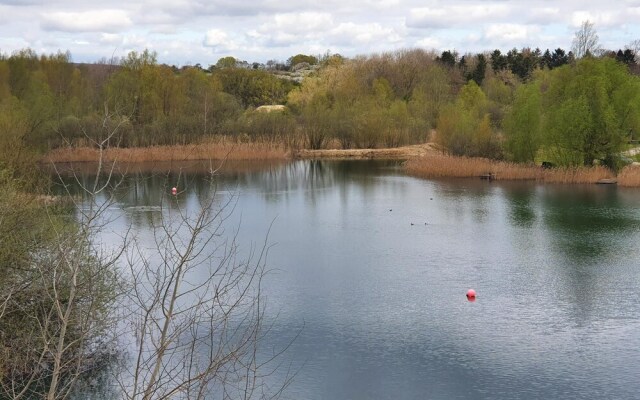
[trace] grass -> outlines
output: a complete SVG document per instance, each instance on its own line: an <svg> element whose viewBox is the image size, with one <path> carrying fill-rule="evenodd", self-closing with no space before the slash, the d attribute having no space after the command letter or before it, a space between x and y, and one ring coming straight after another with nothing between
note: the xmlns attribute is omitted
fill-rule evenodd
<svg viewBox="0 0 640 400"><path fill-rule="evenodd" d="M434 155L410 160L405 165L407 172L418 177L429 178L455 177L459 178L468 177L476 177L491 174L493 179L500 180L532 180L549 183L596 183L602 179L616 178L612 171L604 167L599 166L589 167L561 168L546 169L533 165L518 164L479 158L458 157L443 155Z"/></svg>
<svg viewBox="0 0 640 400"><path fill-rule="evenodd" d="M158 146L134 148L110 148L105 151L104 161L138 162L161 161L221 160L253 160L284 159L288 157L288 152L283 144L268 142L261 142L239 143L227 138L195 144L164 146ZM98 160L99 154L97 148L85 147L68 147L53 150L45 155L44 160L48 162L60 163L69 162L89 162Z"/></svg>

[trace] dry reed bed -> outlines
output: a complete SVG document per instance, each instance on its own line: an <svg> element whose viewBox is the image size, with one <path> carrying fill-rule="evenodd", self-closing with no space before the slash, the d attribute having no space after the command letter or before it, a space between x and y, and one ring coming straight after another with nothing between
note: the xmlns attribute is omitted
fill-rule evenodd
<svg viewBox="0 0 640 400"><path fill-rule="evenodd" d="M284 145L264 142L245 143L226 142L222 141L194 144L166 146L157 146L138 148L109 148L104 152L104 161L140 162L155 161L182 161L205 160L252 160L285 159L289 156ZM44 156L44 160L48 162L60 163L73 162L90 162L99 160L99 152L96 148L84 147L69 147L52 150Z"/></svg>
<svg viewBox="0 0 640 400"><path fill-rule="evenodd" d="M370 149L323 149L317 150L301 149L293 153L294 158L313 159L382 159L405 160L413 157L417 157L429 155L430 153L435 154L435 151L430 143L425 144L411 145L392 148Z"/></svg>
<svg viewBox="0 0 640 400"><path fill-rule="evenodd" d="M617 181L618 185L628 187L640 187L640 166L636 165L631 165L626 167L621 170L617 177Z"/></svg>
<svg viewBox="0 0 640 400"><path fill-rule="evenodd" d="M544 169L538 166L518 164L479 158L471 158L440 155L410 159L406 164L406 170L411 174L419 177L428 178L455 177L477 177L490 174L495 180L534 180L549 183L596 183L603 179L611 179L615 177L611 170L601 166L589 167L563 168Z"/></svg>

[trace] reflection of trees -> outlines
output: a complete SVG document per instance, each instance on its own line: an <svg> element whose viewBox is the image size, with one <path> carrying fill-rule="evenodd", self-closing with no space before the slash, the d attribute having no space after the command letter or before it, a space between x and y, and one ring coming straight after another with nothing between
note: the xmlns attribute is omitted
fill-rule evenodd
<svg viewBox="0 0 640 400"><path fill-rule="evenodd" d="M545 211L544 221L553 238L551 242L559 255L566 259L567 264L595 264L605 262L607 258L614 256L617 252L624 251L624 239L630 231L635 230L640 226L639 221L630 216L628 210L621 206L618 200L616 188L590 187L574 187L570 188L562 187L555 190L546 192L542 199Z"/></svg>
<svg viewBox="0 0 640 400"><path fill-rule="evenodd" d="M448 219L459 222L460 223L469 217L478 222L483 222L490 216L491 202L496 186L490 182L477 179L452 179L448 180L440 180L436 181L438 186L437 191L440 198L443 202Z"/></svg>
<svg viewBox="0 0 640 400"><path fill-rule="evenodd" d="M508 204L508 212L511 223L520 227L531 228L536 218L536 213L532 204L534 197L534 191L535 187L530 183L526 183L524 184L517 184L512 187L505 187L504 194Z"/></svg>
<svg viewBox="0 0 640 400"><path fill-rule="evenodd" d="M557 289L557 296L567 297L572 317L581 325L588 323L599 310L602 318L613 314L616 308L606 307L612 300L611 285L621 278L616 275L624 254L628 256L630 248L635 249L635 234L640 226L638 219L633 216L632 209L625 208L619 199L616 187L575 186L546 189L541 197L544 214L543 219L548 237L549 248L558 262L553 268L559 279L554 285Z"/></svg>
<svg viewBox="0 0 640 400"><path fill-rule="evenodd" d="M335 191L325 189L336 188L342 201L346 202L353 193L354 187L358 189L358 195L367 198L375 196L375 191L382 189L378 181L380 174L371 172L396 167L398 163L394 161L372 160L301 160L284 164L240 162L223 164L216 173L215 180L218 196L225 197L230 193L240 194L244 191L256 193L268 202L275 203L288 199L292 196L301 196L309 205L315 205L327 196L336 195ZM191 163L185 166L165 165L174 169L162 172L148 168L130 168L119 188L109 188L107 193L118 198L120 207L124 209L123 218L134 226L151 226L158 218L157 209L169 193L171 187L176 186L179 192L185 191L176 198L171 197L172 202L183 202L190 207L201 207L211 201L212 192L210 178L207 168L217 168L221 165L199 164ZM83 194L74 183L76 178L72 175L64 179L72 194L82 198ZM80 182L89 182L93 177L90 167L75 173ZM486 195L486 184L478 186L481 196ZM393 185L393 190L399 190L403 185ZM107 183L107 177L100 177L101 182ZM60 192L64 191L63 187L53 188Z"/></svg>

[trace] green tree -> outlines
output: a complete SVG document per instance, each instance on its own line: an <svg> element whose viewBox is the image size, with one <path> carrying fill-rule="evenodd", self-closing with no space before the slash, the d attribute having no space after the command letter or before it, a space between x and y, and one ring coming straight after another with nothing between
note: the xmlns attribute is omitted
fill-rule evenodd
<svg viewBox="0 0 640 400"><path fill-rule="evenodd" d="M9 83L12 94L20 99L24 96L28 89L30 80L32 73L38 69L38 58L36 53L30 49L23 49L13 54L7 61L9 65L10 74L9 77Z"/></svg>
<svg viewBox="0 0 640 400"><path fill-rule="evenodd" d="M44 74L40 71L34 72L29 80L28 87L24 93L22 102L28 114L28 129L23 139L35 147L40 148L48 144L41 139L47 139L52 137L52 123L56 118L56 113L55 98L50 89L46 81Z"/></svg>
<svg viewBox="0 0 640 400"><path fill-rule="evenodd" d="M411 98L408 104L409 110L416 119L424 123L425 128L434 128L439 115L440 110L453 99L452 86L447 73L440 65L434 64L425 67L424 77L421 83L413 90Z"/></svg>
<svg viewBox="0 0 640 400"><path fill-rule="evenodd" d="M134 124L139 127L157 120L163 114L163 88L161 71L157 64L157 54L146 49L141 53L131 51L121 62L121 67L110 78L107 84L106 90L109 107L109 112L130 117Z"/></svg>
<svg viewBox="0 0 640 400"><path fill-rule="evenodd" d="M216 71L214 75L221 83L223 91L234 96L246 107L250 106L255 107L263 105L276 104L283 104L286 100L288 93L293 89L294 85L292 82L278 78L264 71L237 68L235 69L223 69Z"/></svg>
<svg viewBox="0 0 640 400"><path fill-rule="evenodd" d="M0 101L7 99L11 95L11 91L9 81L10 72L9 65L6 61L0 60Z"/></svg>
<svg viewBox="0 0 640 400"><path fill-rule="evenodd" d="M487 112L489 103L481 88L472 80L463 87L454 103L444 107L439 116L437 126L438 135L437 142L454 155L477 156L496 158L502 157L499 141L491 124L490 114Z"/></svg>
<svg viewBox="0 0 640 400"><path fill-rule="evenodd" d="M237 65L238 60L235 58L231 56L227 56L219 59L216 63L216 68L222 68L220 69L227 68L235 68Z"/></svg>
<svg viewBox="0 0 640 400"><path fill-rule="evenodd" d="M292 67L300 63L306 62L307 63L311 65L316 65L318 62L318 58L310 55L298 54L297 55L290 57L287 61L287 65L291 67Z"/></svg>
<svg viewBox="0 0 640 400"><path fill-rule="evenodd" d="M507 68L507 64L508 65L506 56L502 55L501 51L497 49L491 53L490 58L491 62L492 70L496 73L503 70Z"/></svg>
<svg viewBox="0 0 640 400"><path fill-rule="evenodd" d="M545 143L548 148L553 150L558 162L565 164L579 164L590 165L596 160L604 161L613 159L632 132L638 128L638 117L640 113L640 83L636 77L629 74L626 67L609 58L601 59L586 58L581 60L574 66L565 66L552 71L548 88L543 97L543 107L545 111Z"/></svg>
<svg viewBox="0 0 640 400"><path fill-rule="evenodd" d="M64 116L71 112L70 106L72 83L75 69L71 63L71 56L69 52L64 53L59 52L48 56L44 55L40 57L40 68L44 75L46 81L49 87L54 100L55 112L55 116L56 120L60 120Z"/></svg>
<svg viewBox="0 0 640 400"><path fill-rule="evenodd" d="M441 55L436 59L445 66L449 68L453 68L456 64L457 60L457 55L454 50L454 52L447 50L448 51L443 51Z"/></svg>
<svg viewBox="0 0 640 400"><path fill-rule="evenodd" d="M506 137L506 141L505 145L511 159L518 162L533 162L541 143L541 95L539 83L535 82L527 85L522 85L516 90L514 102L511 111L506 117L504 121L504 132Z"/></svg>
<svg viewBox="0 0 640 400"><path fill-rule="evenodd" d="M328 97L323 96L316 96L308 103L303 107L300 119L301 126L305 133L308 139L308 146L312 149L321 149L325 145L331 134L331 116Z"/></svg>
<svg viewBox="0 0 640 400"><path fill-rule="evenodd" d="M482 85L483 81L485 77L486 68L487 64L485 56L482 54L478 54L476 57L476 65L469 77L469 79L474 80L478 85Z"/></svg>

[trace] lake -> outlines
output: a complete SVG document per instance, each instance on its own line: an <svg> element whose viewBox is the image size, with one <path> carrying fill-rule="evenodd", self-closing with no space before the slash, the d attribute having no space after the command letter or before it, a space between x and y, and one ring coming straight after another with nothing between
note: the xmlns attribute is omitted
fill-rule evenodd
<svg viewBox="0 0 640 400"><path fill-rule="evenodd" d="M281 348L294 341L279 360L297 372L283 398L302 399L531 399L638 398L640 383L640 190L613 186L549 185L472 180L422 180L404 175L400 162L386 161L303 161L268 165L233 165L220 173L218 197L236 196L234 215L225 223L238 230L241 253L265 240L271 245L267 261L270 271L262 288L268 302L267 318L274 324L264 341L264 349ZM206 175L194 167L179 178L152 171L130 174L118 205L108 211L116 218L101 238L108 244L125 226L133 226L142 241L152 239L144 234L161 199L170 196L167 189L177 182L181 192L176 200L197 208L199 198L209 187L204 182ZM479 293L476 302L468 302L464 295L470 287ZM278 382L286 372L280 369L267 379Z"/></svg>

